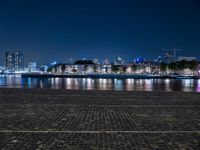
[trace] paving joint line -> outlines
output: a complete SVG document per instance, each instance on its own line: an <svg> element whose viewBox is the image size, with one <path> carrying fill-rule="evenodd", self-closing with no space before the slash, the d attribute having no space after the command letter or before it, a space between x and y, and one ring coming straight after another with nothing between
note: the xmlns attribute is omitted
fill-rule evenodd
<svg viewBox="0 0 200 150"><path fill-rule="evenodd" d="M25 131L26 130L22 131L6 130L1 130L0 133L89 133L93 134L106 133L112 133L110 134L115 133L133 133L138 134L136 133L140 134L139 133L151 134L155 134L170 133L200 133L200 131L27 131L29 130Z"/></svg>

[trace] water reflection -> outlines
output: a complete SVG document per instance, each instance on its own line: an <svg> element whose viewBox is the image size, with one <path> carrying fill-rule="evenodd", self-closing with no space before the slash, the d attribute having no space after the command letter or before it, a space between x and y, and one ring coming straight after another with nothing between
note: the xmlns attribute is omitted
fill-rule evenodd
<svg viewBox="0 0 200 150"><path fill-rule="evenodd" d="M200 80L198 80L196 88L196 92L200 92Z"/></svg>
<svg viewBox="0 0 200 150"><path fill-rule="evenodd" d="M186 80L178 80L164 79L166 80L158 79L107 79L77 78L46 78L42 79L30 78L23 78L23 80L20 76L14 75L0 75L0 87L15 88L42 88L63 89L72 89L79 90L77 89L92 90L117 90L138 91L174 91L195 92L200 92L200 80L184 79Z"/></svg>

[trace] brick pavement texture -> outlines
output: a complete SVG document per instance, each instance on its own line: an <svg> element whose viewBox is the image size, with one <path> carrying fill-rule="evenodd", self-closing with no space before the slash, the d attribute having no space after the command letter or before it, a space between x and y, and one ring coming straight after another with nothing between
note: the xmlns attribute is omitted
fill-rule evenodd
<svg viewBox="0 0 200 150"><path fill-rule="evenodd" d="M78 150L130 150L152 150L175 150L179 149L184 150L196 150L200 149L200 94L196 93L170 92L150 92L106 91L55 90L47 89L2 89L0 91L0 149L5 150L10 149L15 150L41 150L45 149Z"/></svg>

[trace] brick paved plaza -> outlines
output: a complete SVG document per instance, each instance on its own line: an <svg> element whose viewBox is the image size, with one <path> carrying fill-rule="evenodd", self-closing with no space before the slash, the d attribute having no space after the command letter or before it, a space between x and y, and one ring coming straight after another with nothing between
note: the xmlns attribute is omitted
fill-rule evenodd
<svg viewBox="0 0 200 150"><path fill-rule="evenodd" d="M39 150L46 149L63 149L75 150L79 149L90 150L128 149L146 150L153 149L160 150L166 149L170 150L175 149L180 149L184 150L189 149L200 149L200 94L196 93L168 92L170 93L156 92L136 92L114 91L81 91L37 89L0 89L0 149L4 150L11 149L35 149Z"/></svg>

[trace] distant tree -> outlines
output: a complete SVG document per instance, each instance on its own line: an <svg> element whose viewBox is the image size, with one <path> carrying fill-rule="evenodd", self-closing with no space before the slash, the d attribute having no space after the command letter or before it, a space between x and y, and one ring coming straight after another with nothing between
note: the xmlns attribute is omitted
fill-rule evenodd
<svg viewBox="0 0 200 150"><path fill-rule="evenodd" d="M96 73L97 71L97 67L96 63L93 67L94 72Z"/></svg>
<svg viewBox="0 0 200 150"><path fill-rule="evenodd" d="M161 63L160 64L160 70L161 72L165 72L167 69L167 64L163 62Z"/></svg>
<svg viewBox="0 0 200 150"><path fill-rule="evenodd" d="M194 72L196 70L198 66L198 62L196 61L190 61L189 64L189 69L193 70Z"/></svg>
<svg viewBox="0 0 200 150"><path fill-rule="evenodd" d="M122 70L123 68L123 73L127 73L126 72L127 67L126 66L123 66Z"/></svg>
<svg viewBox="0 0 200 150"><path fill-rule="evenodd" d="M133 71L136 71L137 69L137 65L133 64L131 67Z"/></svg>
<svg viewBox="0 0 200 150"><path fill-rule="evenodd" d="M170 63L169 65L169 69L173 71L176 71L177 67L177 64L173 62L174 63Z"/></svg>
<svg viewBox="0 0 200 150"><path fill-rule="evenodd" d="M115 65L112 65L112 72L115 72L116 73L120 71L119 66Z"/></svg>
<svg viewBox="0 0 200 150"><path fill-rule="evenodd" d="M73 64L79 65L83 65L84 67L84 72L86 73L89 65L94 65L94 62L91 60L78 60Z"/></svg>
<svg viewBox="0 0 200 150"><path fill-rule="evenodd" d="M62 74L64 74L66 67L66 65L65 64L61 64L61 70Z"/></svg>
<svg viewBox="0 0 200 150"><path fill-rule="evenodd" d="M86 73L88 68L88 64L84 64L84 72Z"/></svg>
<svg viewBox="0 0 200 150"><path fill-rule="evenodd" d="M40 71L45 72L45 68L42 66L40 69Z"/></svg>
<svg viewBox="0 0 200 150"><path fill-rule="evenodd" d="M105 70L106 74L108 71L108 67L106 67Z"/></svg>
<svg viewBox="0 0 200 150"><path fill-rule="evenodd" d="M78 64L82 65L87 64L93 64L95 63L91 60L78 60L73 64Z"/></svg>
<svg viewBox="0 0 200 150"><path fill-rule="evenodd" d="M193 71L193 74L196 69L197 69L198 63L197 61L189 61L183 60L179 62L177 62L177 68L179 71L183 71L185 69L189 69Z"/></svg>
<svg viewBox="0 0 200 150"><path fill-rule="evenodd" d="M73 73L76 73L77 71L74 67L72 70Z"/></svg>
<svg viewBox="0 0 200 150"><path fill-rule="evenodd" d="M53 67L49 67L47 70L47 72L51 73L53 71Z"/></svg>
<svg viewBox="0 0 200 150"><path fill-rule="evenodd" d="M192 71L194 75L194 71L197 70L198 64L198 62L196 61L190 61L189 64L189 69L192 70Z"/></svg>
<svg viewBox="0 0 200 150"><path fill-rule="evenodd" d="M187 68L188 66L188 64L186 60L183 60L177 63L177 69L182 70Z"/></svg>

